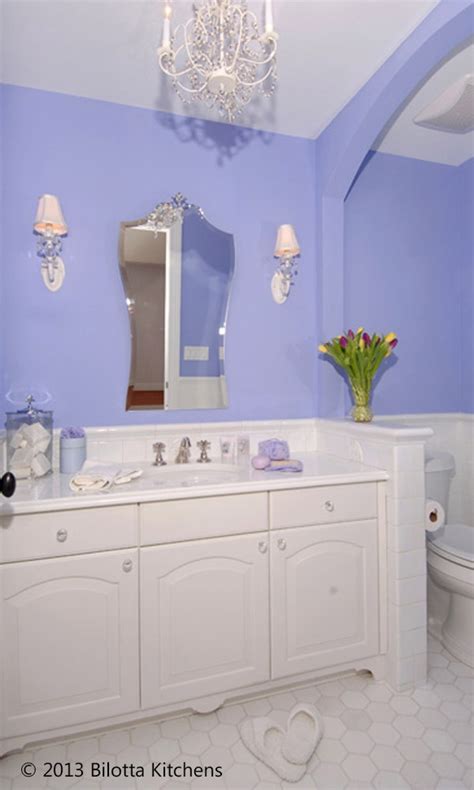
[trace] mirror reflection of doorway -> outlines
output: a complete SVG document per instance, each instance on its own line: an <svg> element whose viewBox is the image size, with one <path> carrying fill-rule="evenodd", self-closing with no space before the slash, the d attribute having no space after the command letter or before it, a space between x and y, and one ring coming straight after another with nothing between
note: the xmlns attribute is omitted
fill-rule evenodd
<svg viewBox="0 0 474 790"><path fill-rule="evenodd" d="M124 240L124 256L127 272L129 309L134 315L136 353L134 357L134 374L128 388L126 405L126 409L141 408L154 408L164 405L165 375L165 321L166 299L166 233L156 234L144 225L127 229ZM140 305L140 310L135 310L135 305Z"/></svg>

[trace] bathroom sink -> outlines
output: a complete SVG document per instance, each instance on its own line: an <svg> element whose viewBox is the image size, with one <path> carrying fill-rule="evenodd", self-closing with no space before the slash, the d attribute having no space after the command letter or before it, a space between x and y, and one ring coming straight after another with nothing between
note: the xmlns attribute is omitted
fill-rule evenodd
<svg viewBox="0 0 474 790"><path fill-rule="evenodd" d="M235 465L210 462L206 464L195 463L183 464L177 464L166 466L157 467L153 466L147 470L146 476L152 479L154 485L171 486L180 486L185 487L189 486L215 484L236 481L239 475L239 467Z"/></svg>

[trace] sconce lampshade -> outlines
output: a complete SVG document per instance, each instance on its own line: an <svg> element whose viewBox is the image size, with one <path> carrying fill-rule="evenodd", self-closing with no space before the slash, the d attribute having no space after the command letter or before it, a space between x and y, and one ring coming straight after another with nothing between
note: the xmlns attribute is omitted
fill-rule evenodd
<svg viewBox="0 0 474 790"><path fill-rule="evenodd" d="M294 256L300 254L300 249L293 226L289 224L285 224L280 226L277 233L277 237L274 254L274 257L281 257L285 255L290 255Z"/></svg>
<svg viewBox="0 0 474 790"><path fill-rule="evenodd" d="M63 236L67 234L68 228L63 215L58 198L53 195L45 194L39 198L37 210L34 225L34 230L38 233L42 234L47 230L52 230L56 235Z"/></svg>

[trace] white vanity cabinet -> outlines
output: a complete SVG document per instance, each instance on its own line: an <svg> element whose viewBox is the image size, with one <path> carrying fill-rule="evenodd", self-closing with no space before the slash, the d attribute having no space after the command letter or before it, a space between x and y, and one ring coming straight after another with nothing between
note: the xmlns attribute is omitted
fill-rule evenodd
<svg viewBox="0 0 474 790"><path fill-rule="evenodd" d="M132 503L78 507L28 513L0 516L0 755L33 742L190 709L206 712L235 696L259 693L341 671L367 669L385 677L386 627L386 536L383 481L300 486L262 490L230 490L228 494L177 497Z"/></svg>
<svg viewBox="0 0 474 790"><path fill-rule="evenodd" d="M328 525L276 530L271 536L271 571L270 575L271 597L272 677L277 678L339 665L378 654L379 629L377 525L375 520Z"/></svg>
<svg viewBox="0 0 474 790"><path fill-rule="evenodd" d="M0 566L2 648L0 654L3 699L0 699L2 715L0 731L5 738L78 724L137 710L139 706L138 616L138 550L134 549L7 564Z"/></svg>
<svg viewBox="0 0 474 790"><path fill-rule="evenodd" d="M203 540L145 548L141 552L141 620L142 704L146 708L199 698L262 682L269 678L268 542L266 533Z"/></svg>
<svg viewBox="0 0 474 790"><path fill-rule="evenodd" d="M379 543L377 487L373 482L353 485L326 486L278 491L270 493L271 537L270 587L271 593L272 679L338 666L379 654Z"/></svg>

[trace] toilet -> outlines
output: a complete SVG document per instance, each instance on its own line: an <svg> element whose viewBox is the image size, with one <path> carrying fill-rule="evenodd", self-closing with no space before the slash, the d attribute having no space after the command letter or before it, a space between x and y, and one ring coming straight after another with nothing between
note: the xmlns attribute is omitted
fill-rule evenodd
<svg viewBox="0 0 474 790"><path fill-rule="evenodd" d="M434 532L427 532L427 558L429 583L428 598L428 614L429 630L438 637L449 652L458 659L469 666L474 667L474 528L465 524L451 523L447 523ZM455 470L454 458L450 453L442 452L431 455L426 460L425 465L426 487L426 498L435 500L441 504L447 514L450 482Z"/></svg>

